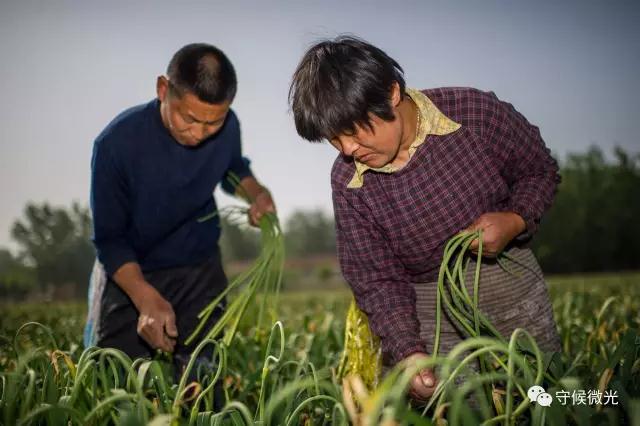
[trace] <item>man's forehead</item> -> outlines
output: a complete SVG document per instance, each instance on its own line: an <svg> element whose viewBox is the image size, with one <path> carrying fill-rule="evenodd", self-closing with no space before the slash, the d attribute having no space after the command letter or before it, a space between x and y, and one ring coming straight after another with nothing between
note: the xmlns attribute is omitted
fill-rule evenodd
<svg viewBox="0 0 640 426"><path fill-rule="evenodd" d="M216 121L226 116L230 108L230 102L227 101L219 104L211 104L201 101L194 94L187 93L177 100L177 105L183 115L189 116L197 120L197 121L208 122Z"/></svg>

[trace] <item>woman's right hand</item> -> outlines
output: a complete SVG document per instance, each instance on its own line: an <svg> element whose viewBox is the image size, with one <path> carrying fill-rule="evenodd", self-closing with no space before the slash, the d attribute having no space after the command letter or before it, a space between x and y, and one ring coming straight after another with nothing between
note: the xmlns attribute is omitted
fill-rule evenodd
<svg viewBox="0 0 640 426"><path fill-rule="evenodd" d="M409 390L409 396L417 402L424 403L428 401L435 391L437 384L437 379L433 370L429 368L423 368L411 379ZM430 358L426 353L414 353L403 360L407 368L412 368L418 363Z"/></svg>

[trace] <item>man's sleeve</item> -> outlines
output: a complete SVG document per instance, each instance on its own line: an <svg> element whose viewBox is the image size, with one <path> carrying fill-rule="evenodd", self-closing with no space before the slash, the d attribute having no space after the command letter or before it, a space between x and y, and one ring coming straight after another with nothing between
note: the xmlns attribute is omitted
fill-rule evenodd
<svg viewBox="0 0 640 426"><path fill-rule="evenodd" d="M365 217L368 208L354 199L347 199L342 192L333 190L333 200L336 225L338 255L343 275L353 290L357 306L367 314L371 328L374 334L380 337L383 355L393 365L414 352L426 352L426 344L419 337L419 322L417 318L415 303L416 299L415 292L407 277L403 267L392 252L384 237L374 224Z"/></svg>
<svg viewBox="0 0 640 426"><path fill-rule="evenodd" d="M532 124L508 102L498 100L494 93L490 93L495 101L497 111L492 121L493 125L489 134L494 157L498 161L502 175L510 187L510 198L506 210L515 212L523 218L526 224L526 231L516 239L522 240L527 239L534 235L545 211L551 206L561 179L557 162L551 155L542 138L538 127Z"/></svg>
<svg viewBox="0 0 640 426"><path fill-rule="evenodd" d="M92 161L91 194L90 199L93 218L93 240L99 260L103 265L108 276L112 276L123 264L137 260L135 253L126 238L126 232L129 224L130 210L127 185L124 176L117 167L107 145L102 140L94 145L94 151Z"/></svg>
<svg viewBox="0 0 640 426"><path fill-rule="evenodd" d="M235 195L235 179L240 180L249 176L254 176L250 168L250 160L242 155L241 136L239 122L235 114L229 119L233 119L236 132L234 138L233 138L231 159L227 170L221 183L221 186L224 191L231 195Z"/></svg>

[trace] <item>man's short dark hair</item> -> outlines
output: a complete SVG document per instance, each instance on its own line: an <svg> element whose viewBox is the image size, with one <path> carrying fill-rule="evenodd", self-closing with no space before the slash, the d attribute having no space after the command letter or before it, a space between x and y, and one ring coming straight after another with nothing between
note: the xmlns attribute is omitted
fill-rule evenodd
<svg viewBox="0 0 640 426"><path fill-rule="evenodd" d="M170 90L179 97L188 92L194 94L199 100L212 104L217 104L227 101L232 101L237 91L237 82L236 75L233 65L224 53L214 46L203 43L195 43L184 46L174 54L167 68L167 74L170 84Z"/></svg>
<svg viewBox="0 0 640 426"><path fill-rule="evenodd" d="M362 40L352 36L340 36L333 40L322 41L311 47L304 55L293 76L289 92L289 101L291 105L298 134L305 139L312 141L328 140L338 135L355 133L355 125L371 128L370 113L374 114L384 120L391 121L395 118L389 103L392 85L397 81L402 96L404 95L405 83L402 69L397 62L380 49Z"/></svg>

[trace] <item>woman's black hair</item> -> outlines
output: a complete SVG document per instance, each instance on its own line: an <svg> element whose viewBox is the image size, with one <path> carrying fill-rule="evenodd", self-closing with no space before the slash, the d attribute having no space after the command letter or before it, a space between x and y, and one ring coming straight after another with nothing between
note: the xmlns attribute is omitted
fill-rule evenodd
<svg viewBox="0 0 640 426"><path fill-rule="evenodd" d="M397 82L402 96L405 89L403 71L399 64L380 49L358 38L351 36L341 36L334 39L320 42L311 47L304 55L293 76L289 92L289 100L293 113L297 131L300 136L310 141L328 140L338 135L354 133L356 125L371 128L370 114L374 114L387 122L395 118L389 101L393 84Z"/></svg>

